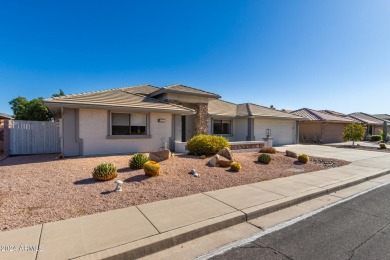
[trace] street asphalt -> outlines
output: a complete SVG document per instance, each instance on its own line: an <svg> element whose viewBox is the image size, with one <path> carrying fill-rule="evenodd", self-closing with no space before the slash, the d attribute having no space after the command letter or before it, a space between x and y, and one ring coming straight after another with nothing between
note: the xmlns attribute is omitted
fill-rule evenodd
<svg viewBox="0 0 390 260"><path fill-rule="evenodd" d="M361 195L353 199L337 205L285 228L264 236L249 244L236 248L230 250L221 255L214 256L212 259L254 259L281 260L292 259L296 260L307 259L309 260L334 259L340 260L347 259L361 260L390 259L390 184Z"/></svg>

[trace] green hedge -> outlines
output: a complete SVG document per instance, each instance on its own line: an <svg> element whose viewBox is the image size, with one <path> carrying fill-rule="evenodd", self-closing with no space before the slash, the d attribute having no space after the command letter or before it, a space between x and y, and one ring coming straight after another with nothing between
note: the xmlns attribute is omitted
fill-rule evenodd
<svg viewBox="0 0 390 260"><path fill-rule="evenodd" d="M221 136L205 135L197 135L193 137L187 142L187 148L190 153L190 154L197 155L204 155L206 156L215 154L219 152L222 148L226 147L230 148L230 145L227 139Z"/></svg>
<svg viewBox="0 0 390 260"><path fill-rule="evenodd" d="M370 138L371 141L381 141L382 140L382 136L380 135L372 135Z"/></svg>

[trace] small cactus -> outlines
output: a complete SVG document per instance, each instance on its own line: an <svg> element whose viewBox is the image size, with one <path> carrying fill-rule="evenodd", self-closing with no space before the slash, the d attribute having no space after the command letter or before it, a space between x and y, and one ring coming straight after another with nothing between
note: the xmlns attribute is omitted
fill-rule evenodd
<svg viewBox="0 0 390 260"><path fill-rule="evenodd" d="M269 164L271 161L272 160L270 155L268 154L261 154L260 156L259 154L258 161L259 162L266 164Z"/></svg>
<svg viewBox="0 0 390 260"><path fill-rule="evenodd" d="M383 143L379 143L379 147L382 149L386 149L387 148L385 143L381 142Z"/></svg>
<svg viewBox="0 0 390 260"><path fill-rule="evenodd" d="M102 163L94 168L92 175L94 179L102 181L106 181L114 179L118 175L117 172L117 168L114 164L110 163Z"/></svg>
<svg viewBox="0 0 390 260"><path fill-rule="evenodd" d="M308 155L304 154L300 154L298 157L298 161L304 163L305 165L308 161L309 162L310 159Z"/></svg>
<svg viewBox="0 0 390 260"><path fill-rule="evenodd" d="M147 161L143 166L143 167L145 174L146 175L150 177L158 176L160 173L160 166L157 162L153 161Z"/></svg>
<svg viewBox="0 0 390 260"><path fill-rule="evenodd" d="M138 154L133 155L130 160L129 163L130 168L133 169L142 169L144 165L150 159L145 155L140 153L136 153Z"/></svg>
<svg viewBox="0 0 390 260"><path fill-rule="evenodd" d="M230 166L230 170L231 170L235 172L239 172L240 171L242 167L241 167L240 163L236 162L232 162Z"/></svg>

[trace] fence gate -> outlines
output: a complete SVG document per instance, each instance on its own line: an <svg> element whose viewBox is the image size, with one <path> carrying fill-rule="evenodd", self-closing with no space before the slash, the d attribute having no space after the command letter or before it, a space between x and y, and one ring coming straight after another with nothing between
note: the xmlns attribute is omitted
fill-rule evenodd
<svg viewBox="0 0 390 260"><path fill-rule="evenodd" d="M54 122L32 121L13 120L9 121L10 138L9 147L10 155L33 154L56 153L61 153L59 131L59 126Z"/></svg>

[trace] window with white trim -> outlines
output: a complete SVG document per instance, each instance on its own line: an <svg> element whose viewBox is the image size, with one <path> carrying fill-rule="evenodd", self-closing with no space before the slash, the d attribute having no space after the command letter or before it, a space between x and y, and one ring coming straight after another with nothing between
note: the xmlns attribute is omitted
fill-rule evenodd
<svg viewBox="0 0 390 260"><path fill-rule="evenodd" d="M224 135L229 135L233 132L231 130L232 128L232 120L213 120L213 134Z"/></svg>
<svg viewBox="0 0 390 260"><path fill-rule="evenodd" d="M147 135L147 114L139 113L130 113L132 114L124 113L111 113L111 135Z"/></svg>

